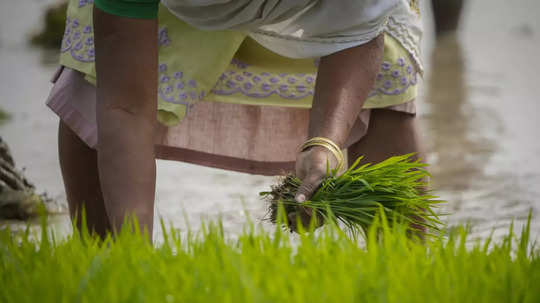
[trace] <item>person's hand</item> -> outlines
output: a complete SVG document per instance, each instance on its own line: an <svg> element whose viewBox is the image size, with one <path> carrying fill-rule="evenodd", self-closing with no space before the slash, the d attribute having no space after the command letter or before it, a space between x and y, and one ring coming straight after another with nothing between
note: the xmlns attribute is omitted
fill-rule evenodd
<svg viewBox="0 0 540 303"><path fill-rule="evenodd" d="M319 146L312 146L303 151L298 154L296 164L296 175L302 182L295 196L295 200L300 203L301 203L311 198L311 197L318 188L325 177L327 172L327 168L333 169L338 165L338 161L334 155L327 148ZM297 216L304 227L308 227L312 216L312 211L310 208L302 207L298 207L296 212L290 213L288 216L289 223L292 230L296 230ZM321 221L316 224L320 226Z"/></svg>

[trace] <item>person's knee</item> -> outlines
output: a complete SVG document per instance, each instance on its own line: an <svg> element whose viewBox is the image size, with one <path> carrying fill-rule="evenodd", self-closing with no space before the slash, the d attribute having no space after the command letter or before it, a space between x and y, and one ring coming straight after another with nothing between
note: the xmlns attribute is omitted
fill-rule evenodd
<svg viewBox="0 0 540 303"><path fill-rule="evenodd" d="M422 157L422 150L416 126L416 118L414 114L387 109L373 109L371 113L370 121L366 135L358 142L352 145L349 149L349 157L355 159L360 156L365 156L363 162L367 162L374 163L382 161L392 156L401 155L411 153L417 153L420 158Z"/></svg>
<svg viewBox="0 0 540 303"><path fill-rule="evenodd" d="M394 110L381 108L383 109L373 109L371 115L370 121L377 126L383 125L398 129L408 128L415 129L416 127L416 115L411 113Z"/></svg>

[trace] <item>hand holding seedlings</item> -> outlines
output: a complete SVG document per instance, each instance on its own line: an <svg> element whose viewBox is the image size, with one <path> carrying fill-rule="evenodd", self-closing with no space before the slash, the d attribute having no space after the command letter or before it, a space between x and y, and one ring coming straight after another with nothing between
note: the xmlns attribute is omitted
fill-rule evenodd
<svg viewBox="0 0 540 303"><path fill-rule="evenodd" d="M441 223L433 209L436 205L442 202L425 191L425 179L429 175L425 168L426 164L412 159L413 154L400 156L392 157L380 163L359 165L361 158L356 161L348 170L338 176L336 170L330 171L326 174L320 186L309 199L299 204L295 199L295 195L302 185L301 179L297 176L289 175L284 177L279 184L272 187L270 192L260 193L269 203L269 218L271 222L283 224L292 231L296 231L296 217L298 212L301 223L306 227L309 223L308 214L316 215L317 225L331 220L342 223L349 231L363 233L373 224L377 215L382 211L389 220L390 224L403 222L410 231L417 231L419 227L424 228L427 236L431 232L438 230ZM280 217L279 208L284 210L285 218Z"/></svg>

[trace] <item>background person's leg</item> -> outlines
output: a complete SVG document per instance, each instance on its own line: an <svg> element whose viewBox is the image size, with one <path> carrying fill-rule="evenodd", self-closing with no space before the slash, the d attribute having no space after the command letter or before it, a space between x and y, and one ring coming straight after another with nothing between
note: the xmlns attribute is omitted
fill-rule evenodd
<svg viewBox="0 0 540 303"><path fill-rule="evenodd" d="M59 147L59 159L70 213L72 220L77 220L77 227L81 229L81 217L82 209L85 209L88 228L103 237L110 231L110 226L108 217L105 208L100 185L97 163L97 152L85 144L64 122L60 121L58 137Z"/></svg>

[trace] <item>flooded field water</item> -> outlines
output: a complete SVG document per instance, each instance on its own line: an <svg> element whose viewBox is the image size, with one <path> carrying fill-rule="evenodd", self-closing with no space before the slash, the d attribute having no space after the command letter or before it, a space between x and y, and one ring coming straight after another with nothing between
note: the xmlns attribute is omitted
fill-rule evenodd
<svg viewBox="0 0 540 303"><path fill-rule="evenodd" d="M449 202L443 211L449 214L443 218L450 224L471 223L475 237L485 237L493 230L497 236L504 233L513 219L518 227L525 222L529 209L533 211L533 234L536 238L540 233L540 124L539 120L540 74L540 22L536 15L540 8L540 3L534 0L521 0L519 6L503 0L475 0L467 2L459 31L435 41L432 34L429 8L425 9L426 25L425 56L427 69L422 95L418 103L420 123L436 193ZM38 191L47 193L59 202L60 209L66 204L58 163L56 139L57 119L43 104L51 85L48 81L56 67L56 52L37 49L27 45L28 34L38 29L44 8L55 1L20 0L0 3L0 105L13 116L10 121L0 126L0 134L10 145L18 167L24 167L27 176L37 185ZM274 179L269 177L255 176L166 161L158 161L156 215L178 228L186 228L186 217L193 228L198 228L201 218L222 218L226 230L232 233L240 231L245 221L245 211L249 212L253 221L264 217L265 209L257 194L268 188ZM70 224L66 214L53 217L52 223L59 232L69 232ZM22 226L11 221L12 226Z"/></svg>

